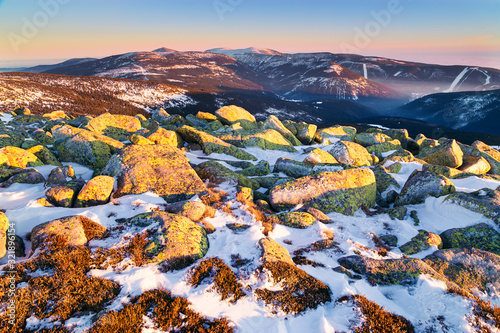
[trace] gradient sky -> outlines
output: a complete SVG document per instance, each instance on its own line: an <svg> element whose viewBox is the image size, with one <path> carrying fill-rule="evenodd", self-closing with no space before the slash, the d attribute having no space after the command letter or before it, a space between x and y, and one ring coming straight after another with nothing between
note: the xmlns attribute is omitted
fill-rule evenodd
<svg viewBox="0 0 500 333"><path fill-rule="evenodd" d="M311 0L307 1L291 0L135 0L0 0L0 67L56 62L75 57L101 57L133 51L151 50L163 46L179 50L204 50L217 47L244 48L251 46L275 49L284 52L300 52L325 51L337 53L346 52L433 63L475 65L500 68L500 0ZM51 4L52 11L48 15L44 5ZM378 22L374 13L380 13Z"/></svg>

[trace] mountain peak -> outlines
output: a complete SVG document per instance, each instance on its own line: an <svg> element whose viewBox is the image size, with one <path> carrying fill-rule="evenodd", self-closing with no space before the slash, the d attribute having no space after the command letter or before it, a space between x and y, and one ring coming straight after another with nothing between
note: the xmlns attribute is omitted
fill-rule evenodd
<svg viewBox="0 0 500 333"><path fill-rule="evenodd" d="M161 48L156 49L151 52L158 53L164 53L169 52L167 53L176 52L176 50L165 47L161 47Z"/></svg>

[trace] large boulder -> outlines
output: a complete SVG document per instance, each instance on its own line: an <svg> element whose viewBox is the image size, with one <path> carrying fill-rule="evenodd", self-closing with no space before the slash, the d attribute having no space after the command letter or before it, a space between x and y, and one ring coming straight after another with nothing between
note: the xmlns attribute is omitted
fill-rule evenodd
<svg viewBox="0 0 500 333"><path fill-rule="evenodd" d="M30 152L23 149L16 147L8 146L0 149L0 169L5 168L19 168L34 167L43 165L43 163L40 159Z"/></svg>
<svg viewBox="0 0 500 333"><path fill-rule="evenodd" d="M416 171L410 175L404 186L395 202L395 206L415 204L423 203L428 196L438 197L450 194L455 192L455 186L450 180L445 177L435 173L427 171Z"/></svg>
<svg viewBox="0 0 500 333"><path fill-rule="evenodd" d="M355 137L356 133L356 129L353 127L336 125L336 126L326 128L316 131L317 140L321 142L326 139L332 138L333 139L337 139L349 141L353 141Z"/></svg>
<svg viewBox="0 0 500 333"><path fill-rule="evenodd" d="M500 255L500 233L498 232L488 225L483 223L463 228L457 228L449 229L440 234L443 244L443 249L454 248L469 248L467 249L475 248L491 252Z"/></svg>
<svg viewBox="0 0 500 333"><path fill-rule="evenodd" d="M224 141L207 133L198 130L192 127L188 126L184 126L176 130L186 142L194 142L200 144L204 152L208 155L212 153L225 154L230 155L242 160L257 160L256 157Z"/></svg>
<svg viewBox="0 0 500 333"><path fill-rule="evenodd" d="M500 175L500 151L491 147L480 141L477 141L473 142L472 147L476 148L480 153L480 155L484 158L490 163L491 167L491 173L495 174L496 175Z"/></svg>
<svg viewBox="0 0 500 333"><path fill-rule="evenodd" d="M362 146L356 143L348 141L337 141L328 151L335 159L341 163L357 167L364 166L369 166L373 164L372 155Z"/></svg>
<svg viewBox="0 0 500 333"><path fill-rule="evenodd" d="M482 214L488 218L490 218L500 226L500 191L487 188L482 188L484 189L469 193L458 192L450 195L445 199L445 202L457 204L472 211Z"/></svg>
<svg viewBox="0 0 500 333"><path fill-rule="evenodd" d="M141 129L141 121L137 118L132 116L104 113L93 119L89 121L85 128L93 132L107 136L116 140L121 141L127 140L130 135L137 131Z"/></svg>
<svg viewBox="0 0 500 333"><path fill-rule="evenodd" d="M262 126L262 129L273 129L277 131L287 140L294 146L301 145L301 143L291 131L286 128L276 116L272 115L270 115L264 122Z"/></svg>
<svg viewBox="0 0 500 333"><path fill-rule="evenodd" d="M64 185L67 181L74 180L75 178L74 168L70 165L66 166L65 166L52 169L45 184L45 187L48 188L60 185Z"/></svg>
<svg viewBox="0 0 500 333"><path fill-rule="evenodd" d="M489 172L491 168L491 166L486 159L481 156L468 156L463 159L463 165L458 169L463 172L476 174L478 175L485 174Z"/></svg>
<svg viewBox="0 0 500 333"><path fill-rule="evenodd" d="M445 177L453 179L454 178L462 173L463 172L457 169L444 166L428 164L424 164L422 170L424 171L428 171L436 173L441 175Z"/></svg>
<svg viewBox="0 0 500 333"><path fill-rule="evenodd" d="M333 172L325 172L314 175L308 176L283 184L275 186L271 191L269 196L271 204L275 210L280 211L290 209L299 204L303 204L327 212L338 212L347 215L351 215L363 205L370 207L374 206L376 199L376 180L373 171L366 169L350 169L346 170Z"/></svg>
<svg viewBox="0 0 500 333"><path fill-rule="evenodd" d="M77 196L74 203L73 207L77 208L82 207L89 207L106 204L108 202L112 192L115 179L109 176L102 175L93 178L86 183L80 191Z"/></svg>
<svg viewBox="0 0 500 333"><path fill-rule="evenodd" d="M243 108L233 105L225 106L217 110L215 113L218 118L223 124L230 125L234 124L239 122L243 129L253 129L257 128L255 117Z"/></svg>
<svg viewBox="0 0 500 333"><path fill-rule="evenodd" d="M308 124L304 122L300 122L302 123L296 123L295 126L297 133L295 134L297 138L302 144L307 145L311 143L314 138L315 134L316 134L317 126L312 124Z"/></svg>
<svg viewBox="0 0 500 333"><path fill-rule="evenodd" d="M165 265L167 269L181 269L190 265L195 261L204 257L209 247L209 243L205 229L184 216L163 212L150 212L139 215L127 220L129 222L133 224L144 226L154 223L159 223L158 231L154 234L145 247L145 253L149 261Z"/></svg>
<svg viewBox="0 0 500 333"><path fill-rule="evenodd" d="M183 152L176 148L168 145L161 145L141 146L133 145L125 148L118 154L114 155L109 161L103 170L101 174L117 178L117 189L113 197L119 197L130 194L138 194L150 191L164 197L168 201L178 201L188 199L194 195L204 192L206 188L204 184L189 164Z"/></svg>
<svg viewBox="0 0 500 333"><path fill-rule="evenodd" d="M463 152L460 147L455 140L447 140L447 141L438 145L434 147L426 147L420 150L418 157L423 160L430 164L438 165L447 166L451 168L456 168L460 167L463 163Z"/></svg>
<svg viewBox="0 0 500 333"><path fill-rule="evenodd" d="M37 247L44 246L45 241L54 236L60 237L67 245L74 246L79 246L84 245L89 241L96 238L102 238L105 234L106 228L98 223L86 217L77 215L55 220L40 224L33 228L31 234L30 239L32 243L32 254Z"/></svg>
<svg viewBox="0 0 500 333"><path fill-rule="evenodd" d="M241 186L251 188L255 190L259 188L260 186L259 182L243 175L235 172L224 166L220 163L215 161L209 161L198 164L194 169L201 179L210 181L215 184L219 184L223 182L229 182L236 183Z"/></svg>

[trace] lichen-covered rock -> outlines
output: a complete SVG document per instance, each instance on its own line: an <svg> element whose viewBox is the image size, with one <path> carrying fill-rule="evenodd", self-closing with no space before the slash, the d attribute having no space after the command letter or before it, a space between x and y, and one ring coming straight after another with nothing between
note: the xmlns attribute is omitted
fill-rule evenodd
<svg viewBox="0 0 500 333"><path fill-rule="evenodd" d="M382 143L389 141L392 141L392 138L384 134L379 132L375 132L371 133L363 132L364 133L360 133L355 136L355 142L364 146L369 146Z"/></svg>
<svg viewBox="0 0 500 333"><path fill-rule="evenodd" d="M341 163L357 167L364 166L369 166L373 164L372 155L362 146L356 143L348 141L337 141L328 151L335 159Z"/></svg>
<svg viewBox="0 0 500 333"><path fill-rule="evenodd" d="M370 169L374 172L376 180L377 191L381 193L388 189L391 185L397 187L395 188L399 188L400 186L394 178L388 173L384 167L379 165L374 165L376 166L371 166Z"/></svg>
<svg viewBox="0 0 500 333"><path fill-rule="evenodd" d="M176 130L186 142L194 142L200 144L204 152L208 155L212 153L227 154L235 157L242 160L257 160L256 157L224 141L209 134L188 126L184 126Z"/></svg>
<svg viewBox="0 0 500 333"><path fill-rule="evenodd" d="M145 137L156 144L161 144L170 145L178 148L182 147L184 143L181 136L176 132L167 130L159 126L155 131L149 132Z"/></svg>
<svg viewBox="0 0 500 333"><path fill-rule="evenodd" d="M424 164L426 165L423 165L423 171L427 171L436 173L448 178L454 178L458 175L462 173L463 172L457 169L444 166L428 164Z"/></svg>
<svg viewBox="0 0 500 333"><path fill-rule="evenodd" d="M0 259L4 257L7 251L6 252L7 236L7 232L10 226L9 225L9 221L7 217L4 213L0 211Z"/></svg>
<svg viewBox="0 0 500 333"><path fill-rule="evenodd" d="M13 175L6 181L0 185L0 187L7 187L15 183L32 184L42 183L46 181L42 174L40 174L37 170L33 169L26 169Z"/></svg>
<svg viewBox="0 0 500 333"><path fill-rule="evenodd" d="M427 138L426 136L420 133L415 138L416 143L419 145L420 149L423 149L427 147L434 147L438 145L439 144L437 140Z"/></svg>
<svg viewBox="0 0 500 333"><path fill-rule="evenodd" d="M405 217L407 212L407 208L403 206L398 206L400 207L395 207L393 208L384 210L384 212L388 214L391 218L392 219L404 220L404 216Z"/></svg>
<svg viewBox="0 0 500 333"><path fill-rule="evenodd" d="M438 197L450 194L455 192L455 186L450 180L443 176L429 171L415 171L408 179L404 185L395 203L395 206L415 204L423 203L428 196Z"/></svg>
<svg viewBox="0 0 500 333"><path fill-rule="evenodd" d="M24 171L24 169L17 168L15 169L0 169L0 183L2 183L6 181L11 177L16 174Z"/></svg>
<svg viewBox="0 0 500 333"><path fill-rule="evenodd" d="M432 164L437 165L447 166L451 168L457 168L461 166L463 162L463 152L455 140L449 140L439 145L434 147L430 147L430 146L420 150L418 158L422 159L428 163Z"/></svg>
<svg viewBox="0 0 500 333"><path fill-rule="evenodd" d="M206 112L199 111L196 115L196 117L202 119L212 121L217 120L217 116L216 116L213 114Z"/></svg>
<svg viewBox="0 0 500 333"><path fill-rule="evenodd" d="M162 108L159 109L155 110L152 115L152 120L157 121L155 122L161 123L169 117L171 115Z"/></svg>
<svg viewBox="0 0 500 333"><path fill-rule="evenodd" d="M273 239L268 237L259 240L258 244L262 252L261 253L260 261L264 263L269 262L286 262L292 265L295 265L288 251L282 246Z"/></svg>
<svg viewBox="0 0 500 333"><path fill-rule="evenodd" d="M65 241L67 245L74 246L78 246L85 245L89 240L102 238L106 232L106 228L93 220L83 216L77 215L75 216L67 217L40 224L33 228L31 233L32 253L38 248L43 246L45 241L52 236L59 236Z"/></svg>
<svg viewBox="0 0 500 333"><path fill-rule="evenodd" d="M393 140L391 141L385 141L387 142L371 145L366 147L367 151L372 154L373 153L381 153L402 149L402 148L401 144L399 140Z"/></svg>
<svg viewBox="0 0 500 333"><path fill-rule="evenodd" d="M471 146L477 149L481 152L481 156L487 160L490 164L491 165L492 173L496 175L500 175L500 151L497 150L491 147L480 141L475 141Z"/></svg>
<svg viewBox="0 0 500 333"><path fill-rule="evenodd" d="M77 196L73 206L77 208L80 207L89 207L101 205L105 204L108 202L112 192L115 180L113 177L105 176L101 175L93 178L86 183L80 191Z"/></svg>
<svg viewBox="0 0 500 333"><path fill-rule="evenodd" d="M315 165L314 165L312 170L312 174L316 174L324 172L327 172L340 171L351 168L351 167L348 166L340 163L319 163Z"/></svg>
<svg viewBox="0 0 500 333"><path fill-rule="evenodd" d="M272 215L268 216L269 220L273 223L280 224L293 228L297 228L302 229L306 228L314 224L315 220L314 216L306 212L301 212L296 211L292 212L285 212Z"/></svg>
<svg viewBox="0 0 500 333"><path fill-rule="evenodd" d="M243 129L253 129L257 128L255 117L243 108L233 105L225 106L217 110L215 114L222 123L227 125L231 125L239 122Z"/></svg>
<svg viewBox="0 0 500 333"><path fill-rule="evenodd" d="M40 159L30 152L17 147L8 146L0 149L0 168L19 168L34 167L43 165L43 163Z"/></svg>
<svg viewBox="0 0 500 333"><path fill-rule="evenodd" d="M53 152L48 149L47 147L41 145L37 145L25 150L35 155L43 164L48 165L62 166L61 162L59 162L59 161Z"/></svg>
<svg viewBox="0 0 500 333"><path fill-rule="evenodd" d="M248 187L254 189L258 189L260 186L259 182L232 171L221 164L215 161L208 161L197 165L194 169L201 179L205 180L208 179L211 183L219 184L223 182L231 182L236 183L241 186Z"/></svg>
<svg viewBox="0 0 500 333"><path fill-rule="evenodd" d="M469 173L478 174L476 175L486 174L491 168L491 166L486 159L485 159L481 156L471 156L469 157L465 157L463 160L463 164L459 169L460 171Z"/></svg>
<svg viewBox="0 0 500 333"><path fill-rule="evenodd" d="M249 176L263 176L267 175L271 173L270 166L268 162L264 160L262 160L257 163L257 165L246 168L238 173L242 174L240 175Z"/></svg>
<svg viewBox="0 0 500 333"><path fill-rule="evenodd" d="M376 199L376 182L374 172L368 169L350 169L336 172L326 172L301 178L298 180L275 186L270 193L270 200L271 204L275 210L280 211L290 209L299 204L304 204L323 211L324 212L338 212L347 215L351 215L363 205L370 207L374 206Z"/></svg>
<svg viewBox="0 0 500 333"><path fill-rule="evenodd" d="M331 138L343 140L353 141L355 137L356 133L356 129L353 127L336 125L332 127L322 129L316 132L319 140L321 142L325 139Z"/></svg>
<svg viewBox="0 0 500 333"><path fill-rule="evenodd" d="M398 239L397 236L393 235L383 235L379 237L385 245L392 247L396 247L398 243Z"/></svg>
<svg viewBox="0 0 500 333"><path fill-rule="evenodd" d="M50 203L56 206L61 207L72 208L77 195L83 187L85 185L85 181L82 179L77 179L75 180L66 182L62 185L52 187L45 191L45 195Z"/></svg>
<svg viewBox="0 0 500 333"><path fill-rule="evenodd" d="M490 218L500 226L500 191L492 190L488 188L482 188L484 189L469 193L458 192L450 195L446 198L444 202L456 204L475 212L482 214L488 218Z"/></svg>
<svg viewBox="0 0 500 333"><path fill-rule="evenodd" d="M64 185L67 182L75 179L75 175L73 167L70 165L66 166L65 166L52 169L46 182L45 183L45 187L47 188L60 185Z"/></svg>
<svg viewBox="0 0 500 333"><path fill-rule="evenodd" d="M130 194L138 194L150 191L164 197L168 201L178 201L188 199L194 195L204 192L206 188L204 184L189 164L187 159L181 151L174 147L167 145L137 146L133 145L125 148L118 154L114 155L103 170L101 175L107 175L117 179L117 189L113 197L119 197Z"/></svg>
<svg viewBox="0 0 500 333"><path fill-rule="evenodd" d="M38 129L31 133L32 138L37 141L43 145L50 145L54 144L54 140L55 141L53 136L50 132L46 132L42 129Z"/></svg>
<svg viewBox="0 0 500 333"><path fill-rule="evenodd" d="M438 248L442 248L442 241L439 235L425 230L419 230L418 234L414 237L408 242L399 247L402 252L408 255L412 255L422 251L426 250L432 246L437 246Z"/></svg>
<svg viewBox="0 0 500 333"><path fill-rule="evenodd" d="M21 147L21 146L25 139L24 135L21 134L9 129L0 129L0 148L3 148L9 146L17 147Z"/></svg>
<svg viewBox="0 0 500 333"><path fill-rule="evenodd" d="M260 187L269 189L276 185L283 184L294 180L293 178L283 177L276 177L270 176L272 177L259 177L253 178L254 180L259 182L260 186Z"/></svg>
<svg viewBox="0 0 500 333"><path fill-rule="evenodd" d="M326 224L333 223L333 220L320 210L312 207L308 207L307 210L308 213L312 215L315 219L321 222Z"/></svg>
<svg viewBox="0 0 500 333"><path fill-rule="evenodd" d="M365 275L371 284L388 285L402 285L415 283L419 275L423 274L427 274L436 279L446 280L443 275L438 273L423 261L415 258L393 259L380 260L356 255L343 257L338 260L340 265L357 273Z"/></svg>
<svg viewBox="0 0 500 333"><path fill-rule="evenodd" d="M410 139L408 132L406 129L385 129L380 132L384 134L385 134L392 138L392 139L399 140L401 144L405 149Z"/></svg>
<svg viewBox="0 0 500 333"><path fill-rule="evenodd" d="M204 215L208 207L203 203L199 201L183 201L168 205L166 209L167 211L186 217L193 221L199 221Z"/></svg>
<svg viewBox="0 0 500 333"><path fill-rule="evenodd" d="M311 165L315 165L319 163L338 163L338 161L329 153L319 148L316 148L310 152L303 161L303 163L309 164Z"/></svg>
<svg viewBox="0 0 500 333"><path fill-rule="evenodd" d="M89 121L85 128L93 132L107 136L116 140L121 141L127 140L130 135L131 135L142 128L140 120L135 117L131 116L115 114L105 113Z"/></svg>
<svg viewBox="0 0 500 333"><path fill-rule="evenodd" d="M297 178L309 175L312 173L313 169L312 165L297 161L289 158L285 158L281 157L276 161L273 172L278 173L276 172L281 172L291 177Z"/></svg>
<svg viewBox="0 0 500 333"><path fill-rule="evenodd" d="M163 212L149 212L134 217L126 221L134 224L143 226L155 223L159 223L159 229L152 237L144 250L149 262L162 263L168 269L181 269L190 265L195 261L205 256L209 247L209 242L205 230L199 225L184 216Z"/></svg>
<svg viewBox="0 0 500 333"><path fill-rule="evenodd" d="M272 115L270 115L264 122L262 126L262 129L273 129L277 131L287 140L294 146L301 145L301 143L291 131L286 128L276 116Z"/></svg>
<svg viewBox="0 0 500 333"><path fill-rule="evenodd" d="M156 144L143 136L138 134L133 134L129 139L132 144L141 145L151 145Z"/></svg>
<svg viewBox="0 0 500 333"><path fill-rule="evenodd" d="M484 223L481 223L470 227L449 229L440 234L443 244L443 249L456 248L466 248L470 249L475 248L491 252L500 255L500 234L490 226Z"/></svg>
<svg viewBox="0 0 500 333"><path fill-rule="evenodd" d="M297 133L295 134L297 138L302 144L307 145L311 143L314 138L315 134L316 134L317 126L312 124L308 124L304 122L300 122L302 123L296 123L295 125L296 131Z"/></svg>
<svg viewBox="0 0 500 333"><path fill-rule="evenodd" d="M265 129L261 130L242 130L219 134L218 137L224 141L241 148L248 147L257 147L264 150L277 150L295 152L296 150L292 144L280 133L276 130L272 129Z"/></svg>
<svg viewBox="0 0 500 333"><path fill-rule="evenodd" d="M398 174L401 170L402 168L402 164L398 162L394 163L393 163L385 169L389 170L387 171L390 173Z"/></svg>

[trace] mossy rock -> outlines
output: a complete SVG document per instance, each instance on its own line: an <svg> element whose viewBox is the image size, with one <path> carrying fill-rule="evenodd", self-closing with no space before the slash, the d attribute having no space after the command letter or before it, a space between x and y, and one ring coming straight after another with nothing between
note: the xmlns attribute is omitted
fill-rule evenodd
<svg viewBox="0 0 500 333"><path fill-rule="evenodd" d="M308 227L315 223L316 218L310 214L306 212L301 212L295 211L293 212L285 212L272 215L268 216L269 220L276 224L281 224L293 228L303 229Z"/></svg>
<svg viewBox="0 0 500 333"><path fill-rule="evenodd" d="M151 213L141 214L141 219L151 220L160 224L160 228L152 237L144 250L147 257L148 261L163 265L168 269L181 269L190 265L195 261L204 257L208 250L209 246L209 242L205 230L199 225L184 216L162 212L149 212Z"/></svg>
<svg viewBox="0 0 500 333"><path fill-rule="evenodd" d="M45 191L45 195L50 203L56 206L60 207L69 208L73 207L74 202L78 194L85 184L85 181L82 179L78 179L66 182L64 184L52 187Z"/></svg>
<svg viewBox="0 0 500 333"><path fill-rule="evenodd" d="M155 122L161 123L171 115L162 108L158 108L160 109L155 110L152 115L152 120L157 121Z"/></svg>
<svg viewBox="0 0 500 333"><path fill-rule="evenodd" d="M420 150L418 157L423 160L430 164L446 166L452 168L457 168L461 166L463 162L463 152L455 140L447 140L447 141L434 147L426 147Z"/></svg>
<svg viewBox="0 0 500 333"><path fill-rule="evenodd" d="M426 250L432 246L437 246L438 248L442 248L442 241L440 236L434 233L423 230L419 230L418 234L414 237L408 242L399 247L402 252L408 255L412 255L422 251Z"/></svg>
<svg viewBox="0 0 500 333"><path fill-rule="evenodd" d="M160 127L153 131L149 132L146 136L148 140L149 140L156 144L161 144L170 145L179 148L183 147L184 143L181 136L176 132L167 130L161 127Z"/></svg>
<svg viewBox="0 0 500 333"><path fill-rule="evenodd" d="M313 170L313 166L312 165L297 161L289 158L285 158L281 157L276 161L273 172L277 173L281 172L291 177L298 178L306 176L311 174Z"/></svg>
<svg viewBox="0 0 500 333"><path fill-rule="evenodd" d="M45 179L42 174L40 174L37 170L33 169L25 169L20 172L15 174L8 178L8 180L1 184L0 187L7 187L15 183L32 184L36 184L45 182Z"/></svg>
<svg viewBox="0 0 500 333"><path fill-rule="evenodd" d="M188 199L195 195L205 191L206 188L204 184L189 164L183 152L176 148L168 145L162 145L140 146L133 145L125 148L118 154L114 155L103 170L101 174L113 177L117 179L117 189L113 197L119 197L130 194L139 194L150 191L164 197L165 200L172 202L184 200Z"/></svg>
<svg viewBox="0 0 500 333"><path fill-rule="evenodd" d="M37 141L31 139L27 139L22 143L21 148L26 150L38 145L40 145L41 144Z"/></svg>
<svg viewBox="0 0 500 333"><path fill-rule="evenodd" d="M334 172L325 172L315 175L308 176L283 184L275 186L270 193L270 202L274 209L278 211L287 210L292 208L299 204L303 204L320 210L324 212L338 212L347 215L351 215L362 206L374 207L376 199L376 182L374 172L368 169L351 169L347 170Z"/></svg>
<svg viewBox="0 0 500 333"><path fill-rule="evenodd" d="M132 144L139 145L151 145L156 144L143 136L138 134L133 134L129 139Z"/></svg>
<svg viewBox="0 0 500 333"><path fill-rule="evenodd" d="M208 121L194 116L195 115L189 114L187 116L186 114L186 119L189 123L190 126L194 126L194 127L203 129L204 128L208 125Z"/></svg>
<svg viewBox="0 0 500 333"><path fill-rule="evenodd" d="M131 135L142 128L140 120L132 116L104 113L93 119L89 121L85 128L93 132L104 135L116 140L121 141L127 140L129 137Z"/></svg>
<svg viewBox="0 0 500 333"><path fill-rule="evenodd" d="M401 187L400 186L397 182L387 171L384 167L379 165L376 165L369 168L374 172L376 179L376 181L377 191L381 193L388 189L390 186L394 186L397 188Z"/></svg>
<svg viewBox="0 0 500 333"><path fill-rule="evenodd" d="M38 129L31 133L32 138L40 143L44 145L53 145L55 140L53 136L50 132L45 132L45 131L41 129Z"/></svg>
<svg viewBox="0 0 500 333"><path fill-rule="evenodd" d="M344 164L338 163L319 163L315 165L314 165L312 170L312 174L318 174L324 172L332 172L345 170L353 168L353 167Z"/></svg>
<svg viewBox="0 0 500 333"><path fill-rule="evenodd" d="M302 144L307 145L311 144L315 136L317 130L317 126L312 124L308 124L304 122L300 122L302 123L296 123L295 126L297 130L296 138L297 136L297 138Z"/></svg>
<svg viewBox="0 0 500 333"><path fill-rule="evenodd" d="M294 180L293 178L283 177L276 177L270 176L272 177L257 177L253 178L253 180L258 181L260 185L260 187L269 189L276 185L283 184Z"/></svg>
<svg viewBox="0 0 500 333"><path fill-rule="evenodd" d="M188 126L184 126L176 130L186 142L194 142L200 144L204 152L208 155L212 153L225 154L230 155L242 160L257 160L256 157L224 141L207 133L200 131Z"/></svg>
<svg viewBox="0 0 500 333"><path fill-rule="evenodd" d="M485 174L489 172L491 168L491 166L486 159L481 156L468 156L463 159L463 164L459 169L460 171L468 173L472 173L478 175Z"/></svg>
<svg viewBox="0 0 500 333"><path fill-rule="evenodd" d="M355 142L361 145L365 146L369 146L378 144L383 143L388 141L392 141L392 138L387 135L384 134L379 132L369 133L366 132L362 133L358 133L355 137Z"/></svg>
<svg viewBox="0 0 500 333"><path fill-rule="evenodd" d="M310 152L303 161L303 163L314 165L321 163L338 163L338 161L329 153L319 148L316 148Z"/></svg>
<svg viewBox="0 0 500 333"><path fill-rule="evenodd" d="M80 246L85 245L89 240L103 238L106 234L106 228L93 220L83 216L77 215L58 219L38 225L32 229L30 238L32 243L32 253L38 248L44 246L44 242L52 236L60 236L68 246Z"/></svg>
<svg viewBox="0 0 500 333"><path fill-rule="evenodd" d="M60 167L52 169L46 182L45 183L45 188L49 188L54 186L63 185L70 180L74 180L75 179L75 175L73 167L71 165L67 165L69 166Z"/></svg>
<svg viewBox="0 0 500 333"><path fill-rule="evenodd" d="M46 121L45 120L42 115L36 115L31 114L27 115L19 115L15 117L11 120L12 123L23 124L30 124L39 123L41 124Z"/></svg>
<svg viewBox="0 0 500 333"><path fill-rule="evenodd" d="M336 125L336 126L326 128L319 130L317 130L316 135L319 142L329 138L333 138L348 141L354 141L356 134L356 129L353 127Z"/></svg>
<svg viewBox="0 0 500 333"><path fill-rule="evenodd" d="M427 171L436 173L448 178L454 178L458 175L462 173L463 172L457 169L444 166L427 164L423 166L423 171Z"/></svg>
<svg viewBox="0 0 500 333"><path fill-rule="evenodd" d="M500 175L500 151L491 147L480 141L474 141L471 147L478 150L474 152L474 155L479 155L488 161L491 168L489 172L495 175ZM462 146L461 147L463 150Z"/></svg>
<svg viewBox="0 0 500 333"><path fill-rule="evenodd" d="M445 177L429 171L416 171L410 175L410 176L404 185L402 190L395 202L395 206L415 204L423 203L427 197L431 196L436 197L444 196L455 192L455 187L451 181Z"/></svg>
<svg viewBox="0 0 500 333"><path fill-rule="evenodd" d="M30 115L31 113L30 109L26 107L20 105L16 105L13 110L12 113L14 115Z"/></svg>
<svg viewBox="0 0 500 333"><path fill-rule="evenodd" d="M231 182L236 183L241 186L251 188L255 190L259 188L260 186L259 182L232 171L221 164L215 161L208 161L197 165L194 169L201 179L205 180L208 179L211 183L219 184L223 182Z"/></svg>
<svg viewBox="0 0 500 333"><path fill-rule="evenodd" d="M294 265L294 263L288 251L282 246L273 239L269 237L259 239L258 245L261 250L261 255L260 260L264 263L281 262L285 262Z"/></svg>
<svg viewBox="0 0 500 333"><path fill-rule="evenodd" d="M41 166L43 165L43 162L36 156L32 153L23 149L16 147L8 146L0 149L0 168L21 168Z"/></svg>
<svg viewBox="0 0 500 333"><path fill-rule="evenodd" d="M450 195L446 198L444 202L456 204L475 212L482 214L488 218L490 218L500 226L500 192L498 191L487 188L482 188L484 189L469 193L458 192Z"/></svg>
<svg viewBox="0 0 500 333"><path fill-rule="evenodd" d="M239 122L242 128L247 129L253 129L257 128L255 117L243 108L233 105L225 106L217 110L215 114L222 123L227 125L231 125Z"/></svg>
<svg viewBox="0 0 500 333"><path fill-rule="evenodd" d="M500 234L490 226L484 223L481 223L473 226L462 228L455 228L447 230L440 234L443 244L443 249L456 248L466 248L470 249L475 248L494 253L500 256Z"/></svg>
<svg viewBox="0 0 500 333"><path fill-rule="evenodd" d="M403 206L398 206L400 207L395 207L390 209L386 209L384 212L388 214L391 218L392 220L396 219L400 220L404 220L404 216L405 217L407 212L407 208Z"/></svg>
<svg viewBox="0 0 500 333"><path fill-rule="evenodd" d="M3 148L9 146L17 147L21 147L25 139L24 135L15 132L9 129L0 129L0 148Z"/></svg>
<svg viewBox="0 0 500 333"><path fill-rule="evenodd" d="M83 187L78 194L74 203L74 208L85 207L91 207L105 204L108 202L112 192L115 180L113 177L105 176L101 175L93 178L86 183Z"/></svg>
<svg viewBox="0 0 500 333"><path fill-rule="evenodd" d="M398 239L397 236L393 235L384 235L379 237L385 245L389 246L390 247L396 247L398 243Z"/></svg>
<svg viewBox="0 0 500 333"><path fill-rule="evenodd" d="M166 209L168 212L177 214L185 217L191 219L189 220L198 221L202 219L208 207L203 203L199 201L183 201L168 205Z"/></svg>
<svg viewBox="0 0 500 333"><path fill-rule="evenodd" d="M399 140L402 146L406 149L408 142L410 139L408 131L405 129L385 129L380 132L387 135L390 137L395 140Z"/></svg>
<svg viewBox="0 0 500 333"><path fill-rule="evenodd" d="M250 147L257 147L264 150L276 150L293 152L297 151L290 142L279 132L273 129L262 129L258 130L246 130L234 131L218 134L218 138L229 143L241 148Z"/></svg>
<svg viewBox="0 0 500 333"><path fill-rule="evenodd" d="M0 183L2 183L6 181L11 177L18 173L24 172L25 170L26 169L17 168L15 169L0 169Z"/></svg>
<svg viewBox="0 0 500 333"><path fill-rule="evenodd" d="M386 168L390 174L391 173L397 174L401 171L402 167L402 164L398 162L392 164Z"/></svg>
<svg viewBox="0 0 500 333"><path fill-rule="evenodd" d="M348 141L337 141L328 151L338 162L349 165L357 167L364 166L369 166L373 164L372 155L362 146L356 143Z"/></svg>
<svg viewBox="0 0 500 333"><path fill-rule="evenodd" d="M389 161L402 163L400 162L413 162L417 160L413 155L412 153L406 150L402 149L396 151L385 157L383 161L379 164L385 165L384 164ZM427 162L422 163L427 165Z"/></svg>
<svg viewBox="0 0 500 333"><path fill-rule="evenodd" d="M196 115L196 117L202 119L206 120L211 121L217 120L217 116L213 114L206 112L199 111Z"/></svg>
<svg viewBox="0 0 500 333"><path fill-rule="evenodd" d="M270 115L264 122L261 128L264 129L273 129L277 131L287 140L293 145L296 146L301 145L301 143L293 133L285 127L277 117L273 115Z"/></svg>
<svg viewBox="0 0 500 333"><path fill-rule="evenodd" d="M263 176L267 175L271 173L270 166L268 162L264 160L262 160L257 163L257 165L246 168L239 172L240 174L248 177L251 176Z"/></svg>
<svg viewBox="0 0 500 333"><path fill-rule="evenodd" d="M41 145L36 145L26 150L29 152L33 154L37 157L38 157L41 162L46 165L53 165L61 167L62 165L57 158L53 152L46 147Z"/></svg>
<svg viewBox="0 0 500 333"><path fill-rule="evenodd" d="M48 113L43 114L43 117L47 119L48 120L54 121L57 120L69 120L70 118L64 111L60 110L56 111L55 111Z"/></svg>
<svg viewBox="0 0 500 333"><path fill-rule="evenodd" d="M436 279L447 281L444 276L433 269L423 261L415 258L393 259L380 260L354 255L351 256L343 257L338 260L339 264L345 268L366 276L367 280L372 284L387 285L404 285L413 284L418 280L418 276L422 274L426 274Z"/></svg>
<svg viewBox="0 0 500 333"><path fill-rule="evenodd" d="M399 140L391 140L393 141L389 141L382 143L371 145L366 147L367 151L371 154L376 153L381 153L402 149L402 148L401 144Z"/></svg>

